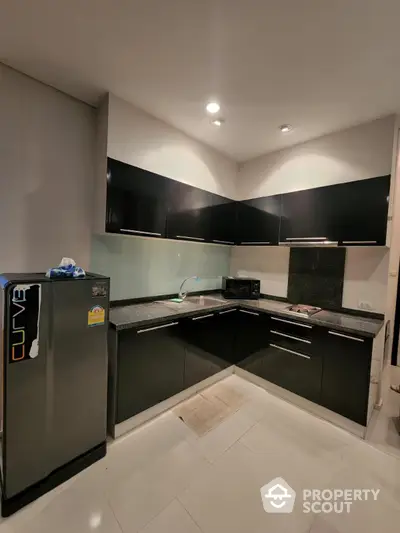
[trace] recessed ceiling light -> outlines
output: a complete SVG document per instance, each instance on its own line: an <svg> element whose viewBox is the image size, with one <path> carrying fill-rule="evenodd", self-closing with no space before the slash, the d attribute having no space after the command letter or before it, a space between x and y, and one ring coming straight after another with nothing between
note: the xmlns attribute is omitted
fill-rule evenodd
<svg viewBox="0 0 400 533"><path fill-rule="evenodd" d="M210 102L206 105L206 109L208 113L214 114L220 111L220 105L216 102Z"/></svg>
<svg viewBox="0 0 400 533"><path fill-rule="evenodd" d="M287 133L291 131L293 129L291 125L287 124L285 124L280 126L280 131L283 133Z"/></svg>
<svg viewBox="0 0 400 533"><path fill-rule="evenodd" d="M218 118L213 120L212 119L211 123L216 126L219 127L225 122L223 118Z"/></svg>

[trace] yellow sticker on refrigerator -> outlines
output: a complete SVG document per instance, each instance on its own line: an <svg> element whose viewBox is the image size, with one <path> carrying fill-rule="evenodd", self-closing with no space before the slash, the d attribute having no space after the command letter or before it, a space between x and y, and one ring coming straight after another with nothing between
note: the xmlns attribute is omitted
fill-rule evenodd
<svg viewBox="0 0 400 533"><path fill-rule="evenodd" d="M103 325L105 322L105 310L102 306L96 305L91 308L88 313L88 326L94 326Z"/></svg>

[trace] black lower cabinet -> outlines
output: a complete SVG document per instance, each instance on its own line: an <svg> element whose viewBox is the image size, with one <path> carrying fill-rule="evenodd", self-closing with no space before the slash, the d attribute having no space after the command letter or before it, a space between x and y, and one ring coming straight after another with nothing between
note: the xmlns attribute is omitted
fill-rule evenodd
<svg viewBox="0 0 400 533"><path fill-rule="evenodd" d="M234 365L363 425L367 422L372 346L372 339L343 333L320 326L310 326L303 323L271 316L254 310L238 309L222 309L153 326L124 330L118 333L116 422L119 423L206 379L228 367Z"/></svg>
<svg viewBox="0 0 400 533"><path fill-rule="evenodd" d="M323 358L323 368L320 404L362 425L366 425L367 418L372 348L372 339L335 331L324 328L320 329L318 342Z"/></svg>
<svg viewBox="0 0 400 533"><path fill-rule="evenodd" d="M320 399L322 370L322 361L320 356L312 353L312 349L307 353L297 347L282 347L278 344L271 343L264 355L261 376L265 379L313 402L319 403Z"/></svg>
<svg viewBox="0 0 400 533"><path fill-rule="evenodd" d="M117 385L117 398L116 423L121 422L135 415L180 392L184 389L185 349L182 337L182 327L180 321L175 320L165 324L134 329L124 330L119 333Z"/></svg>
<svg viewBox="0 0 400 533"><path fill-rule="evenodd" d="M235 349L235 357L237 366L245 370L258 376L263 377L263 370L264 360L269 344L269 316L258 312L239 309L238 313L236 338Z"/></svg>
<svg viewBox="0 0 400 533"><path fill-rule="evenodd" d="M184 319L182 322L182 333L185 345L184 389L194 385L215 374L231 365L224 357L223 342L222 344L224 315L221 316L216 313L209 313L201 316Z"/></svg>

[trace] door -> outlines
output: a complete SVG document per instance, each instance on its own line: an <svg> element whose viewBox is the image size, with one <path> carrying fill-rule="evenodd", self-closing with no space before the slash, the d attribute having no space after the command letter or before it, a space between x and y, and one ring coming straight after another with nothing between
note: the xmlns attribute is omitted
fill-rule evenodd
<svg viewBox="0 0 400 533"><path fill-rule="evenodd" d="M299 242L313 242L334 241L336 236L335 231L335 222L336 218L335 207L331 199L331 187L320 187L320 188L298 191L282 195L281 224L280 241L284 243Z"/></svg>
<svg viewBox="0 0 400 533"><path fill-rule="evenodd" d="M178 319L164 324L134 329L124 330L118 333L119 339L117 381L117 410L116 423L121 422L141 412L182 391L184 387L184 367L185 353L181 335L181 327Z"/></svg>
<svg viewBox="0 0 400 533"><path fill-rule="evenodd" d="M321 356L313 353L309 346L297 341L292 341L286 338L284 343L280 338L272 339L263 359L262 377L267 380L298 395L319 404L320 399L322 368Z"/></svg>
<svg viewBox="0 0 400 533"><path fill-rule="evenodd" d="M168 180L168 188L167 201L168 205L167 224L167 238L198 241L211 241L212 216L212 212L214 200L212 193L185 184L174 180Z"/></svg>
<svg viewBox="0 0 400 533"><path fill-rule="evenodd" d="M167 178L139 168L108 158L107 189L107 214L106 231L135 235L140 235L152 237L161 237L165 236L166 214L166 190Z"/></svg>
<svg viewBox="0 0 400 533"><path fill-rule="evenodd" d="M236 351L235 356L237 365L245 370L262 377L263 359L265 355L265 351L268 347L269 343L269 316L255 311L240 309L238 311L238 320L236 338Z"/></svg>
<svg viewBox="0 0 400 533"><path fill-rule="evenodd" d="M53 394L47 378L49 369L49 346L51 307L51 282L46 283L9 285L4 292L4 308L3 325L4 329L3 372L3 399L2 470L2 483L3 497L8 499L49 475L56 467L52 455L52 440L51 413ZM38 341L38 354L35 358L28 357L35 337ZM39 337L31 329L35 323L39 326L37 330Z"/></svg>
<svg viewBox="0 0 400 533"><path fill-rule="evenodd" d="M214 194L213 197L213 201L211 213L210 240L215 243L220 244L234 245L236 242L236 218L237 202Z"/></svg>
<svg viewBox="0 0 400 533"><path fill-rule="evenodd" d="M385 245L390 187L390 176L384 176L375 178L346 183L330 187L331 191L331 201L334 205L337 219L337 239L345 246L360 245Z"/></svg>
<svg viewBox="0 0 400 533"><path fill-rule="evenodd" d="M323 328L320 333L319 342L319 349L323 359L323 368L321 394L321 405L354 421L365 426L367 421L368 402L372 348L372 339L362 337Z"/></svg>
<svg viewBox="0 0 400 533"><path fill-rule="evenodd" d="M241 202L238 207L237 224L237 238L238 244L245 245L277 245L279 242L281 199L281 194L274 196L251 199Z"/></svg>
<svg viewBox="0 0 400 533"><path fill-rule="evenodd" d="M220 337L221 339L220 323L218 315L214 313L208 313L195 317L191 317L183 320L183 337L185 341L185 362L184 387L187 388L202 381L207 378L230 366L228 362L221 357L221 348Z"/></svg>
<svg viewBox="0 0 400 533"><path fill-rule="evenodd" d="M51 431L52 439L52 452L55 462L60 466L106 441L107 389L107 372L108 360L107 347L109 279L101 280L101 284L106 284L106 297L94 297L93 288L99 283L94 279L89 278L84 280L60 280L52 282L53 302L52 316L53 328L53 336L48 366L49 378L49 415L52 421Z"/></svg>

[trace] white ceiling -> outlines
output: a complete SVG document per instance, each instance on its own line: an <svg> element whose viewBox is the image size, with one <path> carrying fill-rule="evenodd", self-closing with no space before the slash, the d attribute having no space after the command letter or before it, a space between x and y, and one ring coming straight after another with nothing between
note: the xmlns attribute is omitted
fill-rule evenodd
<svg viewBox="0 0 400 533"><path fill-rule="evenodd" d="M235 159L240 161L389 113L400 110L400 0L0 0L0 61L82 100L95 105L103 92L110 91ZM210 97L218 98L226 123L219 129L209 123L203 107ZM283 136L277 129L283 123L291 123L295 130Z"/></svg>

